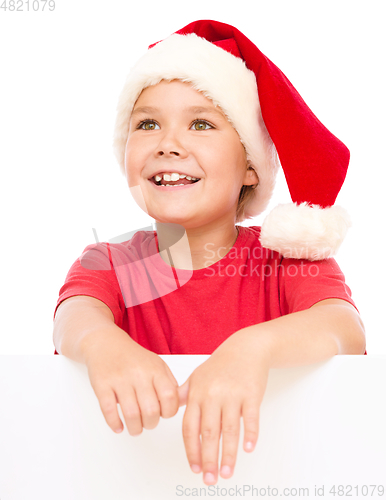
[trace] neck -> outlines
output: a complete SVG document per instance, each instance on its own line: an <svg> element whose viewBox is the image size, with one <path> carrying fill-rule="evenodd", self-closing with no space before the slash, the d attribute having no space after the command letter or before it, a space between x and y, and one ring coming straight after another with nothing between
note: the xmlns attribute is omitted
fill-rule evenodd
<svg viewBox="0 0 386 500"><path fill-rule="evenodd" d="M230 250L234 245L238 236L238 227L233 224L215 227L215 230L206 231L201 228L186 229L182 226L177 224L156 222L156 226L160 255L167 264L178 269L183 269L196 270L205 268L210 266L222 259Z"/></svg>

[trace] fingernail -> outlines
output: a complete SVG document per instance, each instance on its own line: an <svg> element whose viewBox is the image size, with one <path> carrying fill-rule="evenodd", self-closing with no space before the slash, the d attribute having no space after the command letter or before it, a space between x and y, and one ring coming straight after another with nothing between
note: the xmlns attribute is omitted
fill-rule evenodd
<svg viewBox="0 0 386 500"><path fill-rule="evenodd" d="M199 471L201 470L199 465L194 464L190 466L192 467L191 468L193 472L197 473L201 472Z"/></svg>
<svg viewBox="0 0 386 500"><path fill-rule="evenodd" d="M253 444L252 442L248 442L245 444L245 448L247 451L251 451L253 448Z"/></svg>
<svg viewBox="0 0 386 500"><path fill-rule="evenodd" d="M209 472L207 473L206 473L204 477L204 481L208 483L211 483L215 481L215 475Z"/></svg>
<svg viewBox="0 0 386 500"><path fill-rule="evenodd" d="M115 432L117 433L121 433L123 430L123 428L119 428L121 429L116 429Z"/></svg>
<svg viewBox="0 0 386 500"><path fill-rule="evenodd" d="M226 465L225 465L221 467L221 474L227 476L231 474L231 470L230 466Z"/></svg>

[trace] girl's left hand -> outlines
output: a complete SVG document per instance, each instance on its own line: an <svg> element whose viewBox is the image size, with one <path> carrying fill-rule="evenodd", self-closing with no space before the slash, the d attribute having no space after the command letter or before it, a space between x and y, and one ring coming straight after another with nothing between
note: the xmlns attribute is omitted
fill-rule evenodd
<svg viewBox="0 0 386 500"><path fill-rule="evenodd" d="M216 484L218 477L219 443L222 434L222 453L220 473L221 477L228 478L232 476L235 465L238 447L240 428L240 417L243 417L244 427L244 451L252 452L258 440L260 407L267 384L270 365L268 351L255 333L251 334L246 328L235 333L219 346L205 362L195 369L185 383L178 388L180 401L180 406L187 404L183 420L183 436L187 457L192 470L197 473L202 471L205 484L211 485Z"/></svg>

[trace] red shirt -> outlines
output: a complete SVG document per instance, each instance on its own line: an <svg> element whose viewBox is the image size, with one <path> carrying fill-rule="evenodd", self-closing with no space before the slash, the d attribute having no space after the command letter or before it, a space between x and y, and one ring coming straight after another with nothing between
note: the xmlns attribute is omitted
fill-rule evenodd
<svg viewBox="0 0 386 500"><path fill-rule="evenodd" d="M208 267L193 271L177 269L168 265L159 254L157 237L155 231L139 231L128 241L118 244L101 243L87 246L81 257L72 266L61 289L57 306L66 298L77 295L91 296L104 302L112 311L116 324L126 332L143 347L158 354L210 354L231 335L240 329L291 313L307 309L319 301L330 298L343 299L355 306L343 275L334 259L310 262L306 260L286 259L275 252L263 248L259 242L260 228L239 226L239 235L233 247L221 260ZM208 259L213 258L213 253L208 245Z"/></svg>

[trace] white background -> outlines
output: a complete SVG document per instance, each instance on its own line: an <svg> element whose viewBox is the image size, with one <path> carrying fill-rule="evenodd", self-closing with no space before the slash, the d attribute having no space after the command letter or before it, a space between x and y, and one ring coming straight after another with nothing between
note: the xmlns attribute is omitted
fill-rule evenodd
<svg viewBox="0 0 386 500"><path fill-rule="evenodd" d="M385 48L383 2L371 0L364 2L340 0L309 1L291 0L258 0L181 2L177 1L94 1L56 0L55 11L33 12L0 11L0 87L1 243L1 315L0 354L53 354L52 319L59 290L71 265L87 245L94 242L92 227L96 228L101 240L150 224L152 220L135 205L112 152L112 137L117 100L127 73L149 44L160 40L194 20L213 19L234 25L253 41L288 77L320 120L350 148L351 158L348 176L337 201L351 213L353 225L337 257L367 328L367 349L370 354L386 354L386 334L383 319L385 273L383 251L385 165ZM285 183L280 175L275 195L268 210L278 203L290 201ZM261 225L264 214L243 225Z"/></svg>

